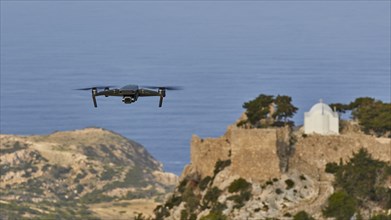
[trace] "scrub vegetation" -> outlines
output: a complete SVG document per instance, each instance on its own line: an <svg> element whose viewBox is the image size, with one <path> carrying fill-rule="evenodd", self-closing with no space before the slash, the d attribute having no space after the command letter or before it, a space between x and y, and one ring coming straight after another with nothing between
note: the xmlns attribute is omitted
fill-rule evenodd
<svg viewBox="0 0 391 220"><path fill-rule="evenodd" d="M347 104L339 103L334 103L329 105L341 114L349 112L351 113L351 117L355 120L357 120L363 131L368 134L374 134L378 136L386 136L391 137L391 103L384 103L381 101L373 98L367 97L360 97L351 102Z"/></svg>
<svg viewBox="0 0 391 220"><path fill-rule="evenodd" d="M354 153L352 158L345 165L342 161L338 164L334 163L328 163L326 167L326 172L333 173L335 176L335 180L334 185L337 191L328 198L328 206L323 210L323 214L327 217L334 217L337 219L349 219L361 209L370 209L374 206L377 206L387 210L391 208L391 190L384 187L385 180L391 175L391 166L384 162L373 159L369 153L363 148L356 153Z"/></svg>

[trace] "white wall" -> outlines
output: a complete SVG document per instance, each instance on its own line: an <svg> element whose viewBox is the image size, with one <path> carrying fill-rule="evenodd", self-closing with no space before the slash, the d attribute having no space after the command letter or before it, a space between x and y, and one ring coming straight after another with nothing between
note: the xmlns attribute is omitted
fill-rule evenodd
<svg viewBox="0 0 391 220"><path fill-rule="evenodd" d="M339 134L339 123L338 114L334 112L333 113L325 112L323 114L320 112L313 112L311 113L305 113L304 124L304 133L306 134L310 134L315 133L325 135L335 134Z"/></svg>

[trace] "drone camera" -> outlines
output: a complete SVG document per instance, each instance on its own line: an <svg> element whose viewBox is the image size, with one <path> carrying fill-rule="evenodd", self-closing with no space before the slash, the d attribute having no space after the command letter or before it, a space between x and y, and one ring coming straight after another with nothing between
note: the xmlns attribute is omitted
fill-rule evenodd
<svg viewBox="0 0 391 220"><path fill-rule="evenodd" d="M135 97L129 96L124 96L122 100L125 104L130 104L136 101Z"/></svg>

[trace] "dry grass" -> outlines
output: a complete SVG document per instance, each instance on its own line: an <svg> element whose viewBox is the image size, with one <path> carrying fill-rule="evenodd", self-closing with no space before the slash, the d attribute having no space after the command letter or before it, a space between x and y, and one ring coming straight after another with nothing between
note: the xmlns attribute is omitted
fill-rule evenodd
<svg viewBox="0 0 391 220"><path fill-rule="evenodd" d="M133 219L138 213L142 213L146 217L153 216L153 211L158 204L154 200L140 199L135 200L123 200L115 202L105 203L94 204L89 206L89 209L95 213L95 215L102 219L109 220L114 219L118 220L123 219Z"/></svg>

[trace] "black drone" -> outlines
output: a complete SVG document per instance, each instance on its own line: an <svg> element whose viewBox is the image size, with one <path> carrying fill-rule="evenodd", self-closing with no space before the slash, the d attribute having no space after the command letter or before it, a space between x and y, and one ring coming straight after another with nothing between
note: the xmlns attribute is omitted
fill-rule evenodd
<svg viewBox="0 0 391 220"><path fill-rule="evenodd" d="M96 96L106 96L104 97L113 96L122 96L122 102L126 104L130 104L137 101L138 97L156 96L160 96L159 107L162 107L163 99L166 95L166 90L180 90L182 87L170 86L165 87L149 86L144 86L140 89L138 85L134 85L130 84L118 89L113 86L98 86L87 88L81 88L76 90L92 90L92 97L95 109L97 106ZM157 91L149 90L151 89L157 89ZM102 91L98 91L98 89L103 89ZM144 89L148 87L150 89Z"/></svg>

